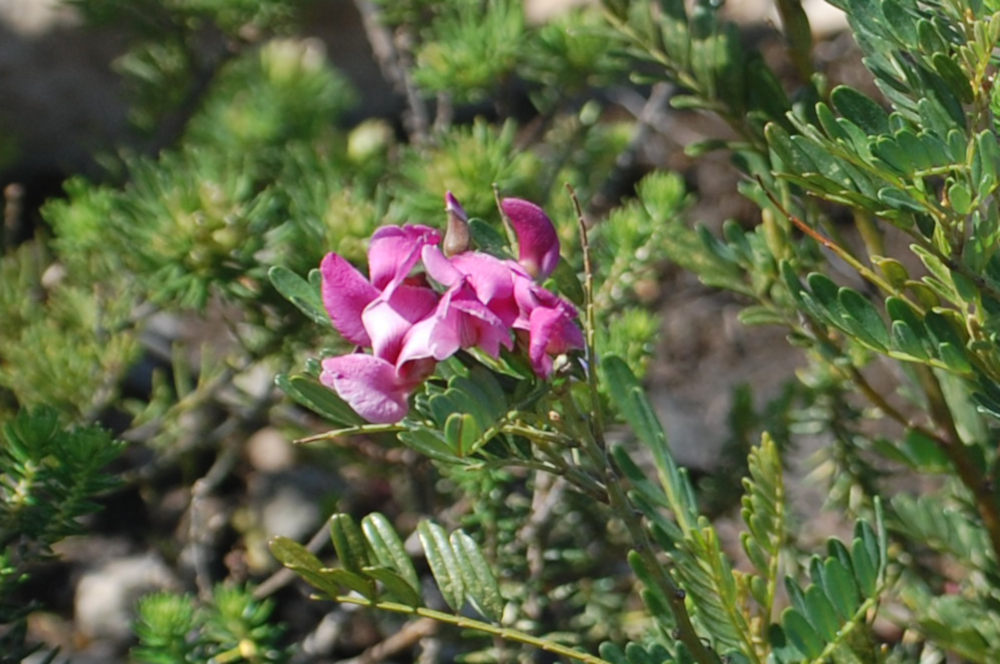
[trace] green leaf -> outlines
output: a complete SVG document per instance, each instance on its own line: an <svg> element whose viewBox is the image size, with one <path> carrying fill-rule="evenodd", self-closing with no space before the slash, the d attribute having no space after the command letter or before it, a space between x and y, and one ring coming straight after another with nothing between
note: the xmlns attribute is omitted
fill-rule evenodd
<svg viewBox="0 0 1000 664"><path fill-rule="evenodd" d="M375 567L367 566L362 569L363 574L381 583L387 593L400 602L412 607L422 606L422 599L420 593L401 575L393 569L386 567Z"/></svg>
<svg viewBox="0 0 1000 664"><path fill-rule="evenodd" d="M859 605L858 588L851 573L839 559L829 557L823 564L824 568L823 573L824 588L827 596L836 610L841 621L845 622L852 617Z"/></svg>
<svg viewBox="0 0 1000 664"><path fill-rule="evenodd" d="M501 622L504 604L497 581L489 565L475 541L462 530L455 530L450 537L450 542L456 556L466 592L472 602L483 616L495 622Z"/></svg>
<svg viewBox="0 0 1000 664"><path fill-rule="evenodd" d="M972 195L968 188L960 182L954 181L948 188L948 199L953 210L960 215L968 214L972 208Z"/></svg>
<svg viewBox="0 0 1000 664"><path fill-rule="evenodd" d="M297 570L307 570L317 572L324 567L321 561L303 545L289 538L282 536L276 536L270 540L269 547L273 555L285 566Z"/></svg>
<svg viewBox="0 0 1000 664"><path fill-rule="evenodd" d="M362 520L361 528L375 558L379 564L395 571L416 591L420 589L420 581L411 559L406 552L402 541L390 522L383 514L377 512L366 515Z"/></svg>
<svg viewBox="0 0 1000 664"><path fill-rule="evenodd" d="M443 437L443 435L431 429L422 428L399 432L397 436L399 441L423 455L441 462L454 464L461 461L454 453L452 448Z"/></svg>
<svg viewBox="0 0 1000 664"><path fill-rule="evenodd" d="M341 584L327 574L318 558L299 543L286 537L277 536L271 539L269 546L272 553L284 566L293 571L313 586L325 593L333 599L340 594Z"/></svg>
<svg viewBox="0 0 1000 664"><path fill-rule="evenodd" d="M836 638L840 623L832 604L825 594L824 589L815 581L805 592L805 600L808 611L808 619L815 629L819 637L828 642L832 641Z"/></svg>
<svg viewBox="0 0 1000 664"><path fill-rule="evenodd" d="M755 325L784 325L788 323L782 314L771 307L760 305L752 305L742 309L738 314L738 318L741 323L748 326Z"/></svg>
<svg viewBox="0 0 1000 664"><path fill-rule="evenodd" d="M875 136L889 133L888 114L874 101L862 93L850 87L842 85L835 88L831 94L831 100L835 108L845 117L871 136Z"/></svg>
<svg viewBox="0 0 1000 664"><path fill-rule="evenodd" d="M274 287L281 295L295 306L314 322L329 328L333 324L324 307L320 293L314 286L290 270L282 266L272 266L268 271L268 277Z"/></svg>
<svg viewBox="0 0 1000 664"><path fill-rule="evenodd" d="M419 523L417 531L430 568L445 601L453 611L457 612L461 610L465 599L465 589L455 553L451 546L447 535L442 527L430 521L424 520Z"/></svg>
<svg viewBox="0 0 1000 664"><path fill-rule="evenodd" d="M925 211L926 207L909 194L904 191L894 187L883 187L877 191L877 198L883 203L895 209L907 210L919 212Z"/></svg>
<svg viewBox="0 0 1000 664"><path fill-rule="evenodd" d="M625 361L613 354L604 358L601 366L611 399L625 420L652 454L659 473L661 483L681 528L685 530L692 528L697 521L697 508L694 503L690 486L671 455L664 430L658 419L645 391Z"/></svg>
<svg viewBox="0 0 1000 664"><path fill-rule="evenodd" d="M781 622L785 635L800 651L810 658L817 658L823 651L823 642L809 623L798 611L790 607L782 613Z"/></svg>
<svg viewBox="0 0 1000 664"><path fill-rule="evenodd" d="M290 376L286 374L278 374L275 378L275 384L291 398L299 404L311 410L315 413L336 424L350 426L364 424L365 420L359 416L332 390L320 384L316 380L309 376L301 374Z"/></svg>
<svg viewBox="0 0 1000 664"><path fill-rule="evenodd" d="M361 569L356 572L341 568L323 568L319 573L322 578L337 585L358 593L370 601L375 601L376 595L376 588L374 580L365 575Z"/></svg>
<svg viewBox="0 0 1000 664"><path fill-rule="evenodd" d="M934 68L948 88L961 102L967 104L972 102L974 97L970 82L965 74L954 59L942 53L934 53L931 58L931 62Z"/></svg>
<svg viewBox="0 0 1000 664"><path fill-rule="evenodd" d="M445 438L457 457L466 457L474 453L482 444L482 433L474 417L467 413L451 413L445 422L444 430Z"/></svg>
<svg viewBox="0 0 1000 664"><path fill-rule="evenodd" d="M887 351L890 344L889 336L884 323L876 308L869 300L856 291L848 288L841 288L838 292L838 300L841 304L844 317L843 320L851 333L864 343L880 351Z"/></svg>
<svg viewBox="0 0 1000 664"><path fill-rule="evenodd" d="M873 596L877 587L878 571L876 556L871 555L871 551L863 538L857 538L852 542L851 551L851 558L854 574L861 592L864 596Z"/></svg>
<svg viewBox="0 0 1000 664"><path fill-rule="evenodd" d="M362 568L371 564L369 553L364 536L354 520L349 514L337 513L330 518L329 525L332 541L338 558L346 570L356 573L360 572Z"/></svg>
<svg viewBox="0 0 1000 664"><path fill-rule="evenodd" d="M924 360L928 359L928 354L924 345L921 339L907 323L898 320L892 322L891 329L891 337L892 347L896 350L906 355L907 359Z"/></svg>

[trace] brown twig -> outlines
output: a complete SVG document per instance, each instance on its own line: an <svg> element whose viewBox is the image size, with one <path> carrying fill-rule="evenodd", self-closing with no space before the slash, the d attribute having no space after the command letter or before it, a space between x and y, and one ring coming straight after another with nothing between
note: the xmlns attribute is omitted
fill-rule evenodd
<svg viewBox="0 0 1000 664"><path fill-rule="evenodd" d="M419 144L426 140L430 123L429 114L419 89L410 73L413 63L410 55L412 36L402 30L394 34L382 21L380 11L371 0L355 0L355 5L358 11L374 57L384 77L396 91L406 98L408 112L404 120L412 142Z"/></svg>
<svg viewBox="0 0 1000 664"><path fill-rule="evenodd" d="M638 115L631 139L625 148L618 156L609 174L599 192L593 197L592 204L595 209L609 208L626 193L630 178L635 174L641 149L648 143L650 136L660 121L674 86L661 81L653 86L649 96Z"/></svg>
<svg viewBox="0 0 1000 664"><path fill-rule="evenodd" d="M378 664L414 646L423 639L437 632L438 622L426 616L406 624L397 631L381 641L368 648L358 656L338 662L338 664Z"/></svg>

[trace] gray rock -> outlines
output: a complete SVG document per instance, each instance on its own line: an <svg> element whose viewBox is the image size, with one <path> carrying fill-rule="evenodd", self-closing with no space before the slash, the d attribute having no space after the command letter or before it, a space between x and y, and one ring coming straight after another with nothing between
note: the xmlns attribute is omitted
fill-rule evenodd
<svg viewBox="0 0 1000 664"><path fill-rule="evenodd" d="M76 627L80 636L89 641L110 641L124 643L130 638L136 603L141 596L151 591L177 588L179 584L174 574L160 557L151 553L113 559L92 568L81 577L76 588L74 604Z"/></svg>

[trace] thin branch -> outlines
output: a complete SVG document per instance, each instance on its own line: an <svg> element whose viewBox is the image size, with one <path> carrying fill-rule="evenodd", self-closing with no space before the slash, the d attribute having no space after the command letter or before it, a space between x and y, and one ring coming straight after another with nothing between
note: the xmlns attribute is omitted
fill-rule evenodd
<svg viewBox="0 0 1000 664"><path fill-rule="evenodd" d="M334 599L339 602L358 605L408 615L414 615L431 619L463 629L469 629L498 637L505 640L525 644L553 654L589 664L611 664L604 659L549 640L531 635L516 629L503 627L482 621L421 607L414 607L394 602L380 601L373 602L362 597L354 596L339 596Z"/></svg>
<svg viewBox="0 0 1000 664"><path fill-rule="evenodd" d="M438 622L429 617L424 617L415 621L408 623L390 636L368 648L358 656L338 662L338 664L376 664L383 662L400 653L411 648L424 638L433 635L437 630Z"/></svg>
<svg viewBox="0 0 1000 664"><path fill-rule="evenodd" d="M412 142L420 144L426 140L430 123L429 114L419 89L410 73L412 66L410 36L402 32L396 35L383 23L380 10L371 0L355 0L355 5L358 11L374 57L383 75L396 91L405 97L408 109L405 120Z"/></svg>
<svg viewBox="0 0 1000 664"><path fill-rule="evenodd" d="M670 83L661 82L654 85L649 96L638 115L631 139L626 147L618 156L600 191L594 197L592 203L595 208L602 209L610 207L626 193L630 178L636 171L639 155L644 146L648 143L650 136L661 122L670 96L675 88Z"/></svg>

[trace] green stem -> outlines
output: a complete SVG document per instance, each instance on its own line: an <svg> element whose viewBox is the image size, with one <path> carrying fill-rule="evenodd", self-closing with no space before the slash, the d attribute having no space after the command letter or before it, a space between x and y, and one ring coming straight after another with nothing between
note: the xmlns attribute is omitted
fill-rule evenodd
<svg viewBox="0 0 1000 664"><path fill-rule="evenodd" d="M532 646L544 651L588 664L611 664L607 660L546 639L540 638L515 629L498 626L490 623L421 607L414 607L400 603L384 601L371 601L362 597L350 596L336 596L336 601L344 603L353 604L403 614L430 618L439 622L452 625L464 629L470 629L503 639Z"/></svg>
<svg viewBox="0 0 1000 664"><path fill-rule="evenodd" d="M676 623L675 633L678 639L685 644L698 664L717 664L722 661L701 639L693 625L685 601L686 593L666 570L665 564L656 557L651 541L635 507L631 502L621 484L621 479L607 455L604 437L604 416L597 381L595 342L596 319L594 301L593 274L587 229L579 201L572 187L567 185L578 218L585 273L584 291L585 299L585 335L589 397L589 417L582 417L571 394L566 394L564 401L573 414L571 422L585 422L580 435L583 450L596 470L604 469L604 484L612 511L624 524L629 532L633 545L656 580L662 594L668 601Z"/></svg>
<svg viewBox="0 0 1000 664"><path fill-rule="evenodd" d="M1000 509L995 492L986 478L984 469L979 467L970 454L968 448L960 437L950 409L946 401L938 379L928 367L918 367L918 379L928 399L931 417L935 424L946 433L937 439L943 442L939 446L949 458L955 467L962 482L972 494L981 519L990 539L995 559L1000 561Z"/></svg>
<svg viewBox="0 0 1000 664"><path fill-rule="evenodd" d="M294 443L298 444L302 444L334 439L350 435L361 435L385 433L393 433L405 431L408 428L400 424L363 424L331 430L318 434L295 440Z"/></svg>

